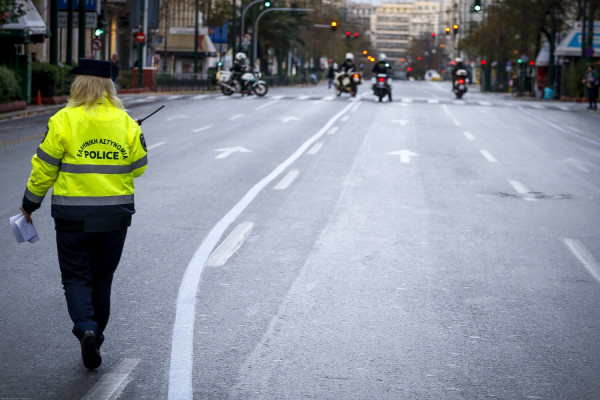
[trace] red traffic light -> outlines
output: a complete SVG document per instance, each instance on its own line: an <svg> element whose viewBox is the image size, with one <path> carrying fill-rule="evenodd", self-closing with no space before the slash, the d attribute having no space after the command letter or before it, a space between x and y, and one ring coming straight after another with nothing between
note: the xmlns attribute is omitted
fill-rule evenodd
<svg viewBox="0 0 600 400"><path fill-rule="evenodd" d="M533 61L531 61L529 62L530 66L535 66L535 62Z"/></svg>
<svg viewBox="0 0 600 400"><path fill-rule="evenodd" d="M353 38L358 38L359 35L356 31L353 36L355 37Z"/></svg>
<svg viewBox="0 0 600 400"><path fill-rule="evenodd" d="M346 31L346 33L345 33L347 38L350 38L351 36L351 32L350 31Z"/></svg>
<svg viewBox="0 0 600 400"><path fill-rule="evenodd" d="M481 65L486 65L487 63L488 62L484 59L481 60Z"/></svg>
<svg viewBox="0 0 600 400"><path fill-rule="evenodd" d="M431 33L432 38L435 38L436 37L436 33L434 32Z"/></svg>
<svg viewBox="0 0 600 400"><path fill-rule="evenodd" d="M407 72L411 72L412 71L412 67L408 67L407 70Z"/></svg>

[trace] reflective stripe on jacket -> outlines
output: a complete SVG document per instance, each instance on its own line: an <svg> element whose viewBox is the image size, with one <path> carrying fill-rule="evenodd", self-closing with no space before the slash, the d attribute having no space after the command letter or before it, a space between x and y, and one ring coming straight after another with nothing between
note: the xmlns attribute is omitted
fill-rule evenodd
<svg viewBox="0 0 600 400"><path fill-rule="evenodd" d="M83 105L75 108L67 106L50 118L45 136L32 159L32 170L24 197L34 203L41 203L48 190L53 186L52 203L52 216L58 221L80 221L85 230L92 231L112 230L128 221L134 212L134 178L143 174L147 164L147 152L141 129L135 121L124 111L114 106L105 98L106 104L101 103L87 112Z"/></svg>

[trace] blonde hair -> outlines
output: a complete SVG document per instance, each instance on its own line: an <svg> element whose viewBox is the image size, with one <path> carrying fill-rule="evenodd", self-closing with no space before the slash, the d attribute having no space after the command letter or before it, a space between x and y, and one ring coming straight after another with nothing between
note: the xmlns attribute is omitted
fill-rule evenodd
<svg viewBox="0 0 600 400"><path fill-rule="evenodd" d="M110 78L106 78L88 75L76 75L70 91L71 96L67 105L69 107L77 107L84 105L86 111L90 111L94 107L101 103L105 105L107 100L116 107L120 109L124 109L122 101L118 98L114 83L112 82Z"/></svg>

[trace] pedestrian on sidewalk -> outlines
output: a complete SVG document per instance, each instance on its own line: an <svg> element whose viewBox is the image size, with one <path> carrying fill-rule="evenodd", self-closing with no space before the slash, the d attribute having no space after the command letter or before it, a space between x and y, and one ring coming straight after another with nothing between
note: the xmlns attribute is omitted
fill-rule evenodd
<svg viewBox="0 0 600 400"><path fill-rule="evenodd" d="M582 81L585 84L587 92L589 105L587 109L593 110L597 110L597 102L599 83L598 74L595 68L595 65L588 65L586 73Z"/></svg>
<svg viewBox="0 0 600 400"><path fill-rule="evenodd" d="M70 90L71 97L67 105L50 118L45 134L32 160L32 169L22 202L21 209L27 221L32 222L31 214L39 208L48 190L53 187L51 211L55 224L58 259L69 315L73 322L72 332L80 342L83 364L90 370L99 367L102 361L99 350L104 340L104 332L109 319L112 280L123 250L127 231L134 213L134 178L141 176L147 165L147 151L141 128L124 110L122 101L117 97L115 86L111 80L111 62L79 58L79 64L70 72L76 76Z"/></svg>

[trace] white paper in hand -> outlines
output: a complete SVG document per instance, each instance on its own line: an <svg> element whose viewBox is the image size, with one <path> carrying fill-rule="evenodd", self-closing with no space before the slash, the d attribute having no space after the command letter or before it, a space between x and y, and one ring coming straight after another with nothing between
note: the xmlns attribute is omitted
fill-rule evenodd
<svg viewBox="0 0 600 400"><path fill-rule="evenodd" d="M10 224L16 239L19 244L25 241L32 243L38 242L39 238L37 232L33 224L26 221L24 215L21 213L10 218Z"/></svg>

